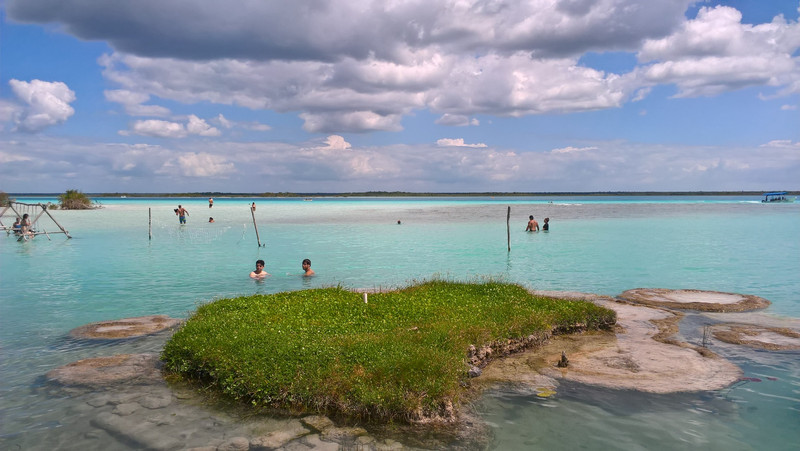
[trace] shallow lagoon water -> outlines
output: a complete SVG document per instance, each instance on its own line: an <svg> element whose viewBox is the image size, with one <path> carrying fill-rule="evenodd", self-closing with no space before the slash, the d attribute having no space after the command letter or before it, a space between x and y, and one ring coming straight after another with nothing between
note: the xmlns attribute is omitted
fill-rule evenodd
<svg viewBox="0 0 800 451"><path fill-rule="evenodd" d="M487 276L500 277L535 289L577 291L614 295L635 287L686 288L754 294L774 302L764 313L800 319L800 204L763 205L755 197L590 197L565 198L352 198L278 199L217 198L210 210L205 199L169 199L157 198L99 199L104 208L90 211L53 211L55 217L75 238L68 240L58 233L22 244L9 237L0 238L0 445L76 449L88 446L74 437L98 439L89 421L80 422L81 400L48 390L42 376L52 368L83 358L127 352L159 351L158 337L122 343L86 344L65 338L70 329L90 322L152 314L187 317L197 305L222 297L336 285L352 288L391 288L434 276L465 280ZM497 449L577 448L596 449L670 449L689 447L712 449L794 449L800 438L800 353L734 349L713 344L712 348L742 367L746 376L763 379L716 392L656 396L562 383L555 398L544 400L500 388L485 395L476 406L493 431L492 446ZM528 214L551 218L551 232L524 233ZM247 277L259 257L273 276L260 283ZM188 225L180 226L172 210L180 203L189 210ZM311 258L317 277L300 277L302 258ZM262 247L258 247L249 204L257 201L256 219ZM511 206L511 252L507 250L506 213ZM39 224L51 233L58 229L44 217ZM697 330L681 330L687 339L698 341ZM152 240L148 233L148 211L152 212ZM132 446L108 439L121 450ZM222 422L234 430L237 421ZM56 199L18 199L38 202Z"/></svg>

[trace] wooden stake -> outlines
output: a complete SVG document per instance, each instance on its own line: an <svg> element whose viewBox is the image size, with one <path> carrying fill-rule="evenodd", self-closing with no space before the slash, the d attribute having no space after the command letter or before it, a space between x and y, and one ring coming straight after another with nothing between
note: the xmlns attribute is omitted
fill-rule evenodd
<svg viewBox="0 0 800 451"><path fill-rule="evenodd" d="M507 236L508 248L508 252L510 252L510 218L511 208L512 207L508 206L507 217Z"/></svg>
<svg viewBox="0 0 800 451"><path fill-rule="evenodd" d="M262 247L261 243L260 242L259 234L253 208L251 208L251 213L254 225L255 231L257 237L258 247Z"/></svg>
<svg viewBox="0 0 800 451"><path fill-rule="evenodd" d="M148 224L149 240L152 240L152 219L151 208L148 208Z"/></svg>

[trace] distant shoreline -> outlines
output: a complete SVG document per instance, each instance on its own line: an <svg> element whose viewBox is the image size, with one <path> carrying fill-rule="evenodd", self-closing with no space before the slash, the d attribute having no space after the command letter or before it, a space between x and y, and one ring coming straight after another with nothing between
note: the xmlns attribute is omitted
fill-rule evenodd
<svg viewBox="0 0 800 451"><path fill-rule="evenodd" d="M289 192L269 193L232 193L212 192L178 193L86 193L87 196L97 198L118 198L123 196L135 198L158 197L170 198L175 197L203 198L210 197L233 197L252 198L256 197L273 198L345 197L553 197L576 196L763 196L767 191L688 191L684 192L674 191L620 191L598 192L438 192L367 191L363 192L329 193L293 193ZM63 193L8 193L9 196L24 197L54 197ZM800 195L800 191L787 191L787 195Z"/></svg>

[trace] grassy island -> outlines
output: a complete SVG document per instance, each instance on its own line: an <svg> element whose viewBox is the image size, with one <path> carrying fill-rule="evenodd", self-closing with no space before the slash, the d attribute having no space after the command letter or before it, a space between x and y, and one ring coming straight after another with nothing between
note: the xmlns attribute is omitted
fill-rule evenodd
<svg viewBox="0 0 800 451"><path fill-rule="evenodd" d="M65 193L58 196L60 208L66 210L82 210L94 208L92 201L87 195L76 189L68 189Z"/></svg>
<svg viewBox="0 0 800 451"><path fill-rule="evenodd" d="M218 300L200 307L167 343L162 355L167 371L220 389L223 393L258 407L287 409L294 412L314 411L385 420L420 421L435 419L452 419L453 411L468 390L470 364L481 365L513 348L512 343L523 343L522 347L543 341L553 333L610 327L617 320L614 312L590 303L535 296L519 285L497 282L464 283L433 280L386 293L370 293L365 304L361 294L335 287Z"/></svg>

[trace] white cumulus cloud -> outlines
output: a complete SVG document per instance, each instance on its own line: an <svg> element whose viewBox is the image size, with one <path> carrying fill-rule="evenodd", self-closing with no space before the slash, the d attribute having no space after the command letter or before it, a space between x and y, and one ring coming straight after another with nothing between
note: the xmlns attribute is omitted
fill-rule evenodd
<svg viewBox="0 0 800 451"><path fill-rule="evenodd" d="M463 138L453 139L444 138L437 140L437 146L442 147L461 147L480 148L484 148L488 146L484 143L470 144L465 143Z"/></svg>
<svg viewBox="0 0 800 451"><path fill-rule="evenodd" d="M761 146L762 147L785 148L795 148L800 149L800 142L794 142L790 140L773 140Z"/></svg>
<svg viewBox="0 0 800 451"><path fill-rule="evenodd" d="M47 128L64 122L76 112L69 104L77 99L74 92L63 82L48 82L35 79L29 82L13 79L8 82L14 94L24 103L24 107L15 115L14 120L17 130L33 133L41 131Z"/></svg>
<svg viewBox="0 0 800 451"><path fill-rule="evenodd" d="M755 25L743 24L740 11L726 6L700 8L696 18L687 19L685 13L694 0L531 0L521 1L453 0L400 0L388 2L324 0L314 9L295 2L192 1L192 15L186 16L182 3L144 0L133 3L72 0L8 0L8 17L28 23L51 23L82 39L106 41L115 51L99 59L107 82L120 88L109 99L121 103L130 115L166 116L163 107L145 104L150 97L189 104L208 103L299 114L308 133L401 131L404 117L425 109L439 116L437 124L457 126L478 125L475 115L517 116L590 111L614 108L643 98L659 85L676 85L681 97L708 96L749 86L771 87L780 97L800 92L799 23L777 16L772 22ZM586 53L625 52L639 56L636 68L618 74L588 67L580 62ZM114 17L115 26L108 27L108 17Z"/></svg>
<svg viewBox="0 0 800 451"><path fill-rule="evenodd" d="M164 107L157 105L143 105L150 99L150 95L140 92L135 92L119 89L121 90L108 90L104 91L104 95L107 101L118 103L122 105L126 113L133 116L154 116L161 117L170 115L170 110Z"/></svg>
<svg viewBox="0 0 800 451"><path fill-rule="evenodd" d="M191 152L178 156L177 163L182 175L192 177L210 177L223 176L232 173L235 169L235 165L227 161L223 157L207 153L198 153Z"/></svg>
<svg viewBox="0 0 800 451"><path fill-rule="evenodd" d="M184 138L190 135L209 136L220 136L222 131L210 125L204 120L194 115L189 115L186 124L178 122L150 119L152 120L139 120L132 123L129 130L119 132L123 135L128 135L132 134L163 138Z"/></svg>
<svg viewBox="0 0 800 451"><path fill-rule="evenodd" d="M328 149L335 150L346 150L351 148L351 144L346 141L342 136L336 135L331 135L326 138L325 142Z"/></svg>
<svg viewBox="0 0 800 451"><path fill-rule="evenodd" d="M465 115L452 114L446 113L448 114L443 114L440 118L436 120L435 124L454 126L476 126L480 125L479 119L475 118L471 118Z"/></svg>
<svg viewBox="0 0 800 451"><path fill-rule="evenodd" d="M551 153L556 154L564 154L575 153L586 152L596 150L599 148L593 146L585 147L577 147L567 146L569 147L560 148L551 150Z"/></svg>
<svg viewBox="0 0 800 451"><path fill-rule="evenodd" d="M146 136L165 138L182 138L187 136L187 131L183 124L169 121L159 120L142 120L138 121L135 121L131 126L129 131L121 132L121 134L127 134L131 133Z"/></svg>
<svg viewBox="0 0 800 451"><path fill-rule="evenodd" d="M800 88L800 58L794 56L800 47L800 23L788 22L781 16L776 17L772 22L756 25L742 23L742 13L730 6L701 7L695 19L686 22L672 34L664 38L647 40L638 55L640 62L651 64L639 68L637 72L645 84L675 84L679 87L678 97L710 96L748 86L783 86L786 95Z"/></svg>
<svg viewBox="0 0 800 451"><path fill-rule="evenodd" d="M222 135L220 131L214 127L210 126L206 121L194 115L190 115L186 127L187 133L203 136L217 136Z"/></svg>

